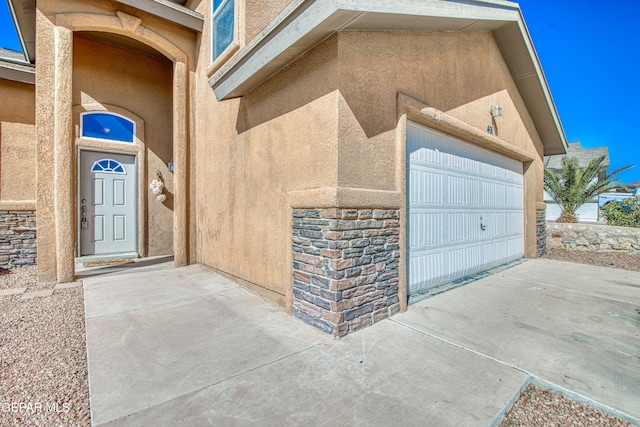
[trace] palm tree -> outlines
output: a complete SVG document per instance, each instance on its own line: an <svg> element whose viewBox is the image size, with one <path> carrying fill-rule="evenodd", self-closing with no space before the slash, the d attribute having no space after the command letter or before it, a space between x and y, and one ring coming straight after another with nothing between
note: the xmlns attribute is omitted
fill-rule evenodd
<svg viewBox="0 0 640 427"><path fill-rule="evenodd" d="M578 221L576 211L585 203L603 193L620 187L619 178L613 178L617 174L634 166L630 165L617 169L598 180L598 176L606 156L591 160L584 168L579 168L577 158L571 158L563 157L562 162L562 169L558 174L545 167L544 174L544 187L561 209L561 214L557 221L574 223Z"/></svg>

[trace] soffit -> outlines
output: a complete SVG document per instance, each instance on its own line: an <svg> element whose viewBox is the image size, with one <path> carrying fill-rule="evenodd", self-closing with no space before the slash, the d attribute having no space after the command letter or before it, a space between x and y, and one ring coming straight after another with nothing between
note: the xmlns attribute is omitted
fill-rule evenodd
<svg viewBox="0 0 640 427"><path fill-rule="evenodd" d="M200 14L184 6L185 1L175 0L114 0L118 3L124 4L138 9L172 22L199 32L203 30L204 17Z"/></svg>
<svg viewBox="0 0 640 427"><path fill-rule="evenodd" d="M35 61L35 0L10 0L9 5L15 15L17 30L23 49L29 62L32 63Z"/></svg>
<svg viewBox="0 0 640 427"><path fill-rule="evenodd" d="M545 148L545 155L561 154L566 151L567 142L544 75L518 5L512 2L497 0L406 0L402 2L390 2L386 0L294 0L262 31L211 77L209 82L219 100L241 97L336 31L351 30L471 31L491 31L499 46L516 84L532 117Z"/></svg>
<svg viewBox="0 0 640 427"><path fill-rule="evenodd" d="M5 61L0 60L0 79L10 80L30 84L35 84L35 67L32 65L23 65Z"/></svg>

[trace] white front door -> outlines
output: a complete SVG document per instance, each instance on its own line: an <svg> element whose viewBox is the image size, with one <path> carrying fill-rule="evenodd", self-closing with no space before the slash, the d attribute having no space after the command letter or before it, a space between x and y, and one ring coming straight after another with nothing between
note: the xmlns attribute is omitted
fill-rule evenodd
<svg viewBox="0 0 640 427"><path fill-rule="evenodd" d="M80 188L79 213L78 217L80 222L80 254L84 256L137 252L136 156L130 155L88 151L81 151L80 160Z"/></svg>
<svg viewBox="0 0 640 427"><path fill-rule="evenodd" d="M439 285L481 272L524 256L523 173L522 163L417 124L407 123L407 173L408 279L409 295L419 294Z"/></svg>

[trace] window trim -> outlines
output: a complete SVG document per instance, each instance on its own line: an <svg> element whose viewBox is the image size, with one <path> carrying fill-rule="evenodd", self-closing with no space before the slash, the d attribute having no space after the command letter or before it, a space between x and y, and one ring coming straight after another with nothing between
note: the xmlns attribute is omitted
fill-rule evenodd
<svg viewBox="0 0 640 427"><path fill-rule="evenodd" d="M206 70L207 78L209 78L238 51L245 44L245 29L244 16L245 0L233 0L234 4L234 24L233 39L229 46L224 49L217 58L213 58L213 0L209 0L209 4L211 9L208 18L210 23L209 34L209 45L210 63Z"/></svg>
<svg viewBox="0 0 640 427"><path fill-rule="evenodd" d="M79 125L80 127L79 132L80 138L97 141L102 141L112 143L131 145L135 145L137 137L137 126L135 121L121 114L109 111L99 110L93 111L88 111L80 113L80 121ZM114 116L123 119L132 125L132 136L131 141L105 138L94 137L90 136L85 136L84 131L84 117L91 115L98 115L98 114Z"/></svg>
<svg viewBox="0 0 640 427"><path fill-rule="evenodd" d="M237 37L237 21L236 17L237 15L236 11L237 3L235 0L221 0L217 10L214 9L215 0L211 0L211 32L210 43L211 63L215 62L216 60L224 55L231 46L235 44ZM216 56L214 51L215 45L214 35L215 21L216 17L219 16L222 10L231 1L233 8L233 37L230 43Z"/></svg>

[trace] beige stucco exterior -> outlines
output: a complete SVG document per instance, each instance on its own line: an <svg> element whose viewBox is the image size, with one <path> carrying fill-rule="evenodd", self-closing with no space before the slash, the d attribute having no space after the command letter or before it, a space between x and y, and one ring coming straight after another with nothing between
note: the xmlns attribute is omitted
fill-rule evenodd
<svg viewBox="0 0 640 427"><path fill-rule="evenodd" d="M291 259L286 255L291 242L290 209L298 207L375 207L400 209L404 218L405 196L405 129L408 110L397 101L400 94L409 97L425 107L432 107L485 134L487 126L492 125L501 144L514 146L519 160L525 159L526 256L535 257L535 205L542 196L542 143L491 33L485 32L379 32L347 31L335 34L288 67L238 100L217 102L213 94L205 88L196 114L198 158L197 170L198 216L204 222L198 228L198 261L261 288L275 300L290 304ZM501 105L505 111L503 117L493 118L489 110L490 105ZM219 135L222 146L204 135Z"/></svg>
<svg viewBox="0 0 640 427"><path fill-rule="evenodd" d="M169 255L173 250L173 211L174 197L173 174L169 172L167 164L172 158L172 63L166 59L153 57L84 37L78 32L74 38L73 65L73 101L74 109L74 135L77 147L99 149L107 151L123 151L137 154L142 171L139 190L144 196L137 207L147 214L142 215L140 225L140 251L143 256ZM132 146L119 143L99 143L82 138L79 132L79 115L87 111L110 111L136 121L138 134L136 144ZM168 197L164 203L158 202L153 194L147 191L147 185L160 174L165 184L165 193Z"/></svg>
<svg viewBox="0 0 640 427"><path fill-rule="evenodd" d="M7 200L36 200L38 215L38 262L42 281L72 281L78 246L77 227L78 149L126 152L139 156L139 256L174 254L176 267L198 262L231 277L260 294L292 309L292 212L299 208L389 209L400 214L400 304L406 309L405 223L406 189L406 122L419 122L523 162L525 218L525 256L536 257L536 209L542 208L543 144L538 125L493 31L410 31L334 30L311 48L295 53L296 57L238 98L219 100L210 85L213 76L227 70L250 49L257 47L285 20L280 13L292 13L305 2L236 0L235 39L219 58L211 58L211 2L192 0L185 5L202 17L202 31L120 2L100 0L39 0L37 4L37 44L36 87L21 83L0 84L0 94L20 98L20 108L11 112L0 107L0 135L2 142L0 204ZM135 144L128 145L85 139L79 133L80 114L89 111L113 111L137 123ZM150 192L147 184L159 175L165 180L167 201L160 204ZM493 105L501 105L504 115L494 118L489 110ZM36 157L31 161L23 154L30 149ZM172 159L176 171L167 170ZM38 180L17 178L36 175Z"/></svg>
<svg viewBox="0 0 640 427"><path fill-rule="evenodd" d="M0 80L0 111L0 210L35 210L36 187L35 176L36 169L35 152L35 91L33 85L5 80Z"/></svg>
<svg viewBox="0 0 640 427"><path fill-rule="evenodd" d="M147 179L139 181L138 192L148 191L148 178L160 171L172 194L162 206L150 202L150 197L143 198L146 217L139 226L148 230L139 256L174 253L176 266L188 264L189 242L188 205L189 101L190 93L189 70L194 64L195 33L145 12L111 2L93 1L38 1L36 22L38 58L36 69L36 127L38 154L37 195L38 225L38 256L40 280L70 281L74 276L74 260L77 253L76 235L77 189L77 147L87 144L77 138L77 111L74 118L74 105L96 110L101 105L110 104L131 112L145 121L146 134L144 138L146 161L145 167ZM73 35L84 31L122 36L140 42L166 57L166 61L132 52L127 42L122 42L125 49L107 46ZM172 178L167 170L169 159L174 161L175 172Z"/></svg>

